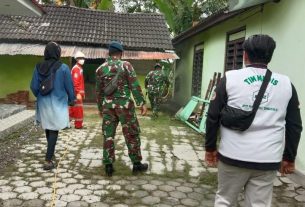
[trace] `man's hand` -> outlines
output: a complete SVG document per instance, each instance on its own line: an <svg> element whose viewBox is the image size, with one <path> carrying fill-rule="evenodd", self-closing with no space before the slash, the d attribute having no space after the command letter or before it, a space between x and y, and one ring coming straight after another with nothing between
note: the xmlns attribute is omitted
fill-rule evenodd
<svg viewBox="0 0 305 207"><path fill-rule="evenodd" d="M100 118L103 118L103 113L99 111L98 114Z"/></svg>
<svg viewBox="0 0 305 207"><path fill-rule="evenodd" d="M146 104L143 104L140 109L141 109L141 115L145 116L147 113L147 109L148 111Z"/></svg>
<svg viewBox="0 0 305 207"><path fill-rule="evenodd" d="M218 160L217 156L217 152L216 150L211 152L206 152L205 155L205 162L206 162L208 167L217 167Z"/></svg>
<svg viewBox="0 0 305 207"><path fill-rule="evenodd" d="M293 162L285 161L283 160L281 164L280 171L281 175L283 176L287 174L292 174L295 170L295 163Z"/></svg>
<svg viewBox="0 0 305 207"><path fill-rule="evenodd" d="M76 100L82 100L82 98L81 94L77 94L76 98L78 99Z"/></svg>

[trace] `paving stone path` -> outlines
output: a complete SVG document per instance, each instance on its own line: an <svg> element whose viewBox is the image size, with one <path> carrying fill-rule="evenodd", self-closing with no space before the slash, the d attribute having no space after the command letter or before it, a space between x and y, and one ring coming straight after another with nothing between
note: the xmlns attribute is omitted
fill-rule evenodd
<svg viewBox="0 0 305 207"><path fill-rule="evenodd" d="M34 207L51 206L53 200L56 207L66 206L71 207L98 207L153 206L157 207L184 206L201 206L208 207L213 205L216 188L216 168L206 168L203 162L204 152L202 146L202 137L179 122L165 115L161 116L158 120L151 120L147 117L139 117L142 128L142 137L143 161L149 163L149 170L146 174L132 175L131 170L131 163L128 157L126 145L120 129L118 129L116 137L116 153L115 172L113 178L105 177L101 161L102 155L102 139L100 121L90 108L87 112L86 122L87 128L82 130L72 129L61 131L56 148L56 157L59 162L59 169L47 172L42 169L46 147L46 141L44 135L40 134L34 143L22 147L20 159L12 166L4 170L0 177L0 206L6 207L11 206ZM305 207L305 189L284 177L279 177L275 183L273 206L277 207L286 206L296 206ZM243 195L239 199L239 204L243 207ZM52 194L55 187L57 194ZM54 177L56 173L56 183Z"/></svg>

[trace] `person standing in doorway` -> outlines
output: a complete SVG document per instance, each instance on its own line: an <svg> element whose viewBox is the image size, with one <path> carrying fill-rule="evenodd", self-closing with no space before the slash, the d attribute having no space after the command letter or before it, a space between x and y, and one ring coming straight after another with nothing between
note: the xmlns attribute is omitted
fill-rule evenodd
<svg viewBox="0 0 305 207"><path fill-rule="evenodd" d="M114 171L113 164L115 160L115 153L114 138L119 121L121 124L123 133L128 150L129 156L133 164L133 173L142 172L148 170L148 164L141 162L142 158L140 146L141 146L140 135L140 127L136 115L134 102L131 97L131 92L137 105L141 107L141 114L145 116L147 109L142 91L136 76L135 70L129 62L121 60L123 52L123 47L121 43L117 41L112 41L109 46L109 56L104 64L101 65L96 71L96 78L97 82L96 87L98 109L103 119L102 128L104 140L103 145L103 163L105 166L105 173L111 177Z"/></svg>
<svg viewBox="0 0 305 207"><path fill-rule="evenodd" d="M84 113L83 112L83 101L85 98L85 88L84 84L83 67L85 60L85 55L81 51L77 51L75 55L76 63L76 65L72 68L71 73L74 86L74 90L76 95L77 100L75 105L71 107L70 107L69 111L70 119L74 119L74 123L75 129L81 129L84 127L83 124Z"/></svg>
<svg viewBox="0 0 305 207"><path fill-rule="evenodd" d="M160 63L156 63L158 64L155 64L154 69L148 73L145 79L145 88L147 91L149 100L151 105L152 115L154 118L158 117L158 113L160 109L161 98L164 92L164 89L167 88L168 84L169 84L168 80L162 71L162 67Z"/></svg>
<svg viewBox="0 0 305 207"><path fill-rule="evenodd" d="M68 102L72 106L75 101L75 97L72 79L70 71L67 65L60 62L61 48L56 42L51 42L46 45L44 53L44 61L36 65L31 82L31 89L34 95L37 99L36 110L36 120L42 127L45 131L47 142L47 150L45 158L44 170L52 170L55 166L55 155L54 157L55 148L58 137L59 130L63 129L69 126Z"/></svg>
<svg viewBox="0 0 305 207"><path fill-rule="evenodd" d="M228 71L215 89L215 93L209 107L206 124L205 160L209 166L214 166L218 163L218 188L215 200L215 206L220 207L228 207L235 206L239 194L244 188L245 200L245 206L250 206L271 207L273 187L273 183L278 169L283 174L290 174L294 172L295 168L294 163L301 134L302 126L298 96L295 88L287 76L277 73L268 71L267 67L272 58L273 53L276 46L275 40L267 35L254 35L245 40L243 45L244 53L244 63L246 67L244 69ZM266 82L267 86L264 94L261 94L262 100L256 113L253 121L249 128L244 131L239 131L227 125L227 127L221 124L221 116L224 112L223 109L228 106L237 110L251 111L253 106L254 101L257 97L265 77L271 74L270 81ZM217 132L220 127L221 137L218 150L217 148Z"/></svg>

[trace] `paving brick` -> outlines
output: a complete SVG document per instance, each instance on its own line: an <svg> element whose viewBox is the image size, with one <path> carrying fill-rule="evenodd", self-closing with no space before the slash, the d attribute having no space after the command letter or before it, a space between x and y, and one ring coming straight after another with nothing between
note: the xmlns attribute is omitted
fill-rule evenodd
<svg viewBox="0 0 305 207"><path fill-rule="evenodd" d="M142 188L147 191L153 191L157 189L157 186L156 186L152 184L146 184L141 186L143 187Z"/></svg>
<svg viewBox="0 0 305 207"><path fill-rule="evenodd" d="M16 186L18 187L27 185L29 183L26 181L18 180L20 181L15 181L10 183L11 185Z"/></svg>
<svg viewBox="0 0 305 207"><path fill-rule="evenodd" d="M87 185L87 187L86 188L90 190L98 190L103 188L103 186L102 185L94 184L90 184L92 185Z"/></svg>
<svg viewBox="0 0 305 207"><path fill-rule="evenodd" d="M80 190L75 190L74 193L75 194L83 196L85 196L89 195L93 193L93 191L85 189L78 189Z"/></svg>
<svg viewBox="0 0 305 207"><path fill-rule="evenodd" d="M193 192L193 189L189 187L181 186L180 186L176 188L178 191L186 193Z"/></svg>
<svg viewBox="0 0 305 207"><path fill-rule="evenodd" d="M88 203L94 203L99 201L102 199L98 196L94 195L86 195L82 197L82 200L87 202Z"/></svg>
<svg viewBox="0 0 305 207"><path fill-rule="evenodd" d="M46 186L46 182L42 181L34 181L36 182L31 182L29 185L33 187L41 187Z"/></svg>
<svg viewBox="0 0 305 207"><path fill-rule="evenodd" d="M158 197L151 196L147 196L147 197L142 198L142 202L145 204L150 205L154 205L160 202L160 198Z"/></svg>
<svg viewBox="0 0 305 207"><path fill-rule="evenodd" d="M25 201L22 206L28 207L26 206L33 207L41 207L45 205L45 201L40 199L32 199L34 200Z"/></svg>
<svg viewBox="0 0 305 207"><path fill-rule="evenodd" d="M121 196L125 196L125 197L129 196L129 193L128 192L123 190L118 190L120 191L115 191L115 194Z"/></svg>
<svg viewBox="0 0 305 207"><path fill-rule="evenodd" d="M32 188L28 186L23 186L21 187L16 187L13 191L17 193L22 193L31 192L32 190Z"/></svg>
<svg viewBox="0 0 305 207"><path fill-rule="evenodd" d="M187 195L185 193L178 191L173 191L169 193L171 197L173 197L179 199L187 198Z"/></svg>
<svg viewBox="0 0 305 207"><path fill-rule="evenodd" d="M0 192L0 199L5 200L13 198L17 198L16 197L17 194L12 192Z"/></svg>
<svg viewBox="0 0 305 207"><path fill-rule="evenodd" d="M164 197L168 197L168 193L163 191L157 190L158 191L153 191L152 194L153 196L163 198Z"/></svg>
<svg viewBox="0 0 305 207"><path fill-rule="evenodd" d="M18 199L10 199L12 200L7 200L3 201L3 207L13 207L22 206L20 205L24 202L22 200Z"/></svg>
<svg viewBox="0 0 305 207"><path fill-rule="evenodd" d="M23 193L18 196L19 199L26 200L37 199L39 195L37 194L39 193L33 192L29 192L27 193Z"/></svg>
<svg viewBox="0 0 305 207"><path fill-rule="evenodd" d="M65 194L67 195L62 195L60 199L66 202L68 202L79 201L81 197L81 196L73 194Z"/></svg>
<svg viewBox="0 0 305 207"><path fill-rule="evenodd" d="M175 187L168 185L162 185L157 187L159 188L159 189L163 191L170 192L175 190Z"/></svg>
<svg viewBox="0 0 305 207"><path fill-rule="evenodd" d="M120 190L121 188L121 186L117 185L110 185L106 186L107 191L108 190L112 190L115 191L116 190Z"/></svg>
<svg viewBox="0 0 305 207"><path fill-rule="evenodd" d="M9 192L13 190L13 187L5 185L4 186L0 186L0 192Z"/></svg>
<svg viewBox="0 0 305 207"><path fill-rule="evenodd" d="M187 198L182 200L181 199L181 203L187 206L199 206L200 203L197 201L193 199Z"/></svg>
<svg viewBox="0 0 305 207"><path fill-rule="evenodd" d="M93 203L89 206L92 207L109 207L109 205L103 202L96 202L94 203Z"/></svg>
<svg viewBox="0 0 305 207"><path fill-rule="evenodd" d="M140 186L136 185L128 184L130 185L126 185L125 188L126 190L131 191L137 190L140 188L138 187Z"/></svg>
<svg viewBox="0 0 305 207"><path fill-rule="evenodd" d="M132 196L139 198L142 198L148 195L149 194L145 191L134 191L136 192L132 193Z"/></svg>

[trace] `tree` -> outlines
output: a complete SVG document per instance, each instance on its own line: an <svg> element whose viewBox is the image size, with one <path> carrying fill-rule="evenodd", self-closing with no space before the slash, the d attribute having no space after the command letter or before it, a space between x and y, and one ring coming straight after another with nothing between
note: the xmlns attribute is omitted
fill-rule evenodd
<svg viewBox="0 0 305 207"><path fill-rule="evenodd" d="M202 9L200 8L200 4L198 4L198 1L188 0L153 0L156 4L158 8L164 15L166 19L171 31L175 34L178 34L192 26L193 21L194 22L199 21L200 17L202 14Z"/></svg>
<svg viewBox="0 0 305 207"><path fill-rule="evenodd" d="M156 12L158 8L153 0L114 0L114 1L117 6L116 11L131 13L138 12Z"/></svg>
<svg viewBox="0 0 305 207"><path fill-rule="evenodd" d="M201 20L205 17L214 14L227 7L227 0L153 0L156 4L159 10L159 11L163 13L169 26L171 31L175 34L178 34L182 32L191 27L193 23Z"/></svg>
<svg viewBox="0 0 305 207"><path fill-rule="evenodd" d="M226 8L227 8L228 4L228 0L201 0L202 7L203 9L203 13L209 16L213 14L217 13L222 10Z"/></svg>
<svg viewBox="0 0 305 207"><path fill-rule="evenodd" d="M114 7L113 1L111 0L100 0L102 1L98 4L97 5L97 9L100 10L105 10L114 11L115 8Z"/></svg>
<svg viewBox="0 0 305 207"><path fill-rule="evenodd" d="M91 8L96 9L97 6L94 6L99 4L101 0L41 0L39 1L43 4L57 5L59 6L63 5L74 6L82 8Z"/></svg>

